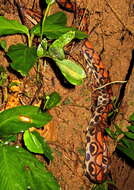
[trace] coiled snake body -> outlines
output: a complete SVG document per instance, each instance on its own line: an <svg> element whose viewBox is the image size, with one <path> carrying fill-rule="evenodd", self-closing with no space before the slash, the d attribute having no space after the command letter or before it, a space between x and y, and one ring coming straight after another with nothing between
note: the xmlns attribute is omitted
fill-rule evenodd
<svg viewBox="0 0 134 190"><path fill-rule="evenodd" d="M107 142L107 138L105 134L105 128L108 127L107 121L108 115L112 108L111 100L112 92L111 88L108 84L104 87L97 90L94 90L97 88L108 83L109 83L109 74L105 67L100 58L97 54L93 47L88 40L88 39L84 40L83 39L82 47L81 51L85 58L92 83L92 107L91 109L92 113L92 117L90 121L86 136L87 143L86 144L86 156L85 161L86 169L86 173L93 182L96 182L101 183L104 179L109 167L110 163L109 152L108 153ZM84 31L87 31L87 10L81 8L76 5L76 3L69 0L57 0L57 2L61 7L66 9L75 13L75 16L79 17L78 18L78 23L80 26L80 21L83 25Z"/></svg>

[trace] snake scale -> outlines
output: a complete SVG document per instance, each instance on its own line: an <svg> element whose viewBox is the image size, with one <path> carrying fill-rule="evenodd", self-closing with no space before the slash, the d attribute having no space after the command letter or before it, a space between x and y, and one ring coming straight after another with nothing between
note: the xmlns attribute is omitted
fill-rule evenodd
<svg viewBox="0 0 134 190"><path fill-rule="evenodd" d="M86 174L90 179L92 181L96 183L102 183L108 171L110 164L110 158L108 150L107 139L107 137L105 133L105 128L108 127L108 121L107 123L109 113L112 109L112 90L110 85L106 85L106 86L97 90L94 90L97 88L110 82L109 76L109 72L106 69L103 63L91 44L88 39L84 40L83 39L81 51L84 57L92 83L91 87L92 95L92 105L91 107L92 117L90 120L86 136L86 153L85 160L86 170ZM68 0L57 0L58 5L68 11L74 12L77 23L77 26L83 25L83 31L88 31L87 19L89 15L88 16L88 11L84 8L80 8L80 6L77 6L76 2Z"/></svg>

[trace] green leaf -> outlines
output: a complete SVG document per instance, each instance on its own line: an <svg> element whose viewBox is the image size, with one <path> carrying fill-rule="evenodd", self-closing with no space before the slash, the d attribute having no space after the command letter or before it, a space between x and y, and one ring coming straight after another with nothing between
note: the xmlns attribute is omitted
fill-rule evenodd
<svg viewBox="0 0 134 190"><path fill-rule="evenodd" d="M58 12L54 14L47 17L45 21L44 28L48 26L48 25L52 26L51 25L65 26L67 22L67 18L65 14L62 12ZM41 24L39 23L33 27L30 32L32 34L39 36L41 35Z"/></svg>
<svg viewBox="0 0 134 190"><path fill-rule="evenodd" d="M7 44L5 40L1 40L0 43L0 45L5 52L6 52L7 48L6 50L7 47Z"/></svg>
<svg viewBox="0 0 134 190"><path fill-rule="evenodd" d="M21 24L15 20L9 20L6 18L2 16L0 16L0 36L5 35L16 34L20 33L18 34L24 34L29 35L29 31L27 27Z"/></svg>
<svg viewBox="0 0 134 190"><path fill-rule="evenodd" d="M37 140L38 139L42 146L43 150L43 152L45 156L46 157L50 160L53 160L54 158L52 154L52 151L48 144L44 138L40 136L40 134L34 131L32 133L35 137L36 135Z"/></svg>
<svg viewBox="0 0 134 190"><path fill-rule="evenodd" d="M49 51L48 49L50 57L54 59L59 59L61 60L65 58L64 49L62 48L70 42L75 38L75 33L74 31L70 31L62 35L59 39L55 40L49 48Z"/></svg>
<svg viewBox="0 0 134 190"><path fill-rule="evenodd" d="M34 134L33 135L30 131L26 130L24 134L24 141L25 145L29 151L36 153L44 154L43 153L43 149L41 144Z"/></svg>
<svg viewBox="0 0 134 190"><path fill-rule="evenodd" d="M134 133L134 125L130 125L132 126L128 126L127 129L132 132Z"/></svg>
<svg viewBox="0 0 134 190"><path fill-rule="evenodd" d="M70 31L74 31L77 30L71 27L67 27L59 25L54 24L52 25L53 24L45 26L44 27L43 32L44 30L43 34L46 35L47 38L50 39L56 39L60 37L62 35Z"/></svg>
<svg viewBox="0 0 134 190"><path fill-rule="evenodd" d="M87 34L76 29L75 32L75 38L78 39L83 40L81 39L88 38L88 34Z"/></svg>
<svg viewBox="0 0 134 190"><path fill-rule="evenodd" d="M56 63L60 69L65 78L72 84L75 85L80 85L83 81L83 80L86 76L84 69L79 65L77 64L73 61L65 59L64 60L60 60L56 59L56 61L55 59Z"/></svg>
<svg viewBox="0 0 134 190"><path fill-rule="evenodd" d="M0 113L0 136L4 136L18 133L22 131L24 131L30 128L31 127L35 127L39 128L48 123L52 118L53 117L46 112L45 113L41 111L38 107L32 106L18 106L4 111Z"/></svg>
<svg viewBox="0 0 134 190"><path fill-rule="evenodd" d="M65 26L67 23L67 16L62 12L58 12L54 13L54 14L47 17L45 22L45 26L50 25L58 25Z"/></svg>
<svg viewBox="0 0 134 190"><path fill-rule="evenodd" d="M117 145L117 149L119 150L127 156L134 161L134 140L130 139L126 138L128 137L123 137L120 142L121 143Z"/></svg>
<svg viewBox="0 0 134 190"><path fill-rule="evenodd" d="M58 94L60 93L55 92L51 93L51 94L46 96L46 100L47 100L45 104L45 109L50 109L54 107L58 104L59 104L59 103L61 99L60 95Z"/></svg>
<svg viewBox="0 0 134 190"><path fill-rule="evenodd" d="M117 137L114 132L109 129L111 128L106 128L105 130L110 137L114 139L118 138Z"/></svg>
<svg viewBox="0 0 134 190"><path fill-rule="evenodd" d="M12 61L11 66L13 69L21 73L22 76L26 76L27 75L29 71L33 66L36 62L37 58L36 48L34 47L32 47L30 48L23 44L18 44L16 45L12 45L8 50L7 54L11 60Z"/></svg>
<svg viewBox="0 0 134 190"><path fill-rule="evenodd" d="M131 116L130 114L129 120L132 122L134 122L134 112Z"/></svg>
<svg viewBox="0 0 134 190"><path fill-rule="evenodd" d="M41 23L36 24L30 31L30 34L33 35L40 36L41 34Z"/></svg>
<svg viewBox="0 0 134 190"><path fill-rule="evenodd" d="M26 189L35 190L39 189L42 190L60 190L60 188L57 182L50 172L47 171L43 164L34 157L34 156L23 149L19 147L6 146L2 146L0 149L1 154L0 155L0 180L1 178L0 185L0 189L7 190L28 190Z"/></svg>
<svg viewBox="0 0 134 190"><path fill-rule="evenodd" d="M130 132L124 132L125 136L131 139L134 139L134 133Z"/></svg>
<svg viewBox="0 0 134 190"><path fill-rule="evenodd" d="M3 146L4 147L0 147L0 153L1 151L0 158L0 180L1 178L0 185L0 189L9 190L22 190L27 189L26 179L24 177L24 170L21 165L21 163L18 158L19 155L16 155L14 151L15 147Z"/></svg>
<svg viewBox="0 0 134 190"><path fill-rule="evenodd" d="M47 40L45 39L43 39L39 45L37 49L37 56L40 57L45 56L47 53Z"/></svg>
<svg viewBox="0 0 134 190"><path fill-rule="evenodd" d="M76 33L75 38L82 39L87 38L88 36L88 35L72 27L68 27L56 24L49 24L44 26L43 34L49 39L57 39L62 35L70 31L75 31ZM32 34L37 35L35 36L40 36L41 32L41 28L40 24L38 24L32 28L31 33Z"/></svg>

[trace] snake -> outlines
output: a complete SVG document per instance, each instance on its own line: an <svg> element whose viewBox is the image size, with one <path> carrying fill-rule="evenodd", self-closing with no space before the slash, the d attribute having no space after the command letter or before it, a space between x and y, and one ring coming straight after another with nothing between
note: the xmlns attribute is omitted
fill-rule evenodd
<svg viewBox="0 0 134 190"><path fill-rule="evenodd" d="M111 164L110 155L108 148L108 141L107 136L105 130L108 126L108 116L112 108L112 90L111 86L106 84L110 83L109 71L106 68L100 57L93 47L88 38L82 41L81 51L86 63L86 66L88 69L87 73L90 75L91 87L91 111L92 115L87 129L86 136L85 166L86 168L86 175L92 182L97 183L102 183L106 178ZM88 31L88 25L87 20L89 16L88 10L77 5L76 1L68 0L57 0L57 2L61 8L74 13L76 21L75 22L78 26L83 25L83 31L86 32Z"/></svg>

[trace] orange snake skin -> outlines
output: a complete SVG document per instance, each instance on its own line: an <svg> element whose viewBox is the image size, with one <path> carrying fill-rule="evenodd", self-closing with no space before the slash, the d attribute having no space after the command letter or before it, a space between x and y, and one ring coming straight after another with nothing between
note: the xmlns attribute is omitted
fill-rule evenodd
<svg viewBox="0 0 134 190"><path fill-rule="evenodd" d="M97 90L94 90L97 88L110 82L109 75L109 74L97 53L96 52L93 47L88 40L88 39L84 40L83 39L83 44L81 50L87 65L90 76L92 83L91 87L92 93L92 107L91 109L92 113L92 117L89 124L87 131L86 138L87 141L86 146L86 156L85 160L86 170L86 174L90 179L92 181L96 183L102 183L108 171L110 164L110 158L107 145L107 137L105 133L105 128L108 127L107 119L109 113L112 109L112 101L111 99L112 95L112 91L110 85L108 85L104 87ZM69 0L57 0L58 5L68 11L74 12L75 16L78 21L77 25L80 26L80 24L82 24L85 32L88 28L87 23L88 11L76 5L76 2L73 2Z"/></svg>

